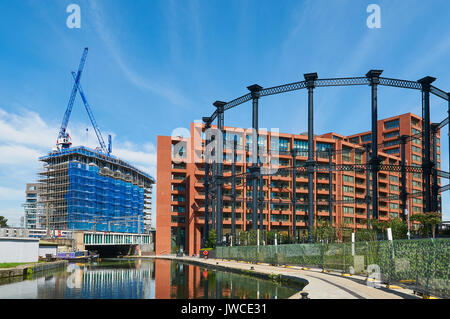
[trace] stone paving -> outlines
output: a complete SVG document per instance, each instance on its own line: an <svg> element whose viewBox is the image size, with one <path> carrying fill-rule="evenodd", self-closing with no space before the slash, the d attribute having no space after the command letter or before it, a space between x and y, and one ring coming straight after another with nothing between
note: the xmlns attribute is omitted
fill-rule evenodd
<svg viewBox="0 0 450 319"><path fill-rule="evenodd" d="M231 271L239 271L247 273L248 275L249 271L258 276L280 275L282 279L288 280L299 281L305 280L308 282L305 288L300 292L292 296L291 298L301 298L301 292L307 292L310 299L418 299L411 290L403 288L389 289L385 285L378 283L378 288L369 285L365 277L359 276L352 276L344 277L341 273L330 272L324 273L319 269L308 269L297 267L272 266L267 264L255 264L228 260L216 259L207 259L196 257L178 257L170 255L154 256L154 258L160 258L169 259L198 264Z"/></svg>

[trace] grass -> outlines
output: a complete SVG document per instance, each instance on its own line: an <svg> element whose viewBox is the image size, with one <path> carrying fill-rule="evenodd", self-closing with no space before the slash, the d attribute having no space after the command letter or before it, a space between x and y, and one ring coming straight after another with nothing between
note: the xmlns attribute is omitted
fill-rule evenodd
<svg viewBox="0 0 450 319"><path fill-rule="evenodd" d="M26 263L0 263L0 268L11 268L21 265L33 264L37 263L39 262L24 262ZM39 263L44 262L46 261L38 261L40 262Z"/></svg>

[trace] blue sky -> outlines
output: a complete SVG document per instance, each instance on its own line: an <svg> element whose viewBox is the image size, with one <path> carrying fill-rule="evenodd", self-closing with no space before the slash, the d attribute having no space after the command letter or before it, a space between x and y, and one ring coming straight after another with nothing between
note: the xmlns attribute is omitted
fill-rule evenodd
<svg viewBox="0 0 450 319"><path fill-rule="evenodd" d="M214 100L228 101L247 92L246 87L255 83L267 87L303 80L303 73L317 72L320 77L363 76L369 69L383 69L383 76L415 80L428 75L438 78L434 85L450 92L449 56L450 52L450 22L448 16L450 1L354 1L300 1L238 0L222 1L58 0L22 0L0 2L0 215L5 215L15 226L23 214L25 182L36 180L36 173L40 165L36 158L46 153L54 145L72 86L71 71L76 69L84 46L90 49L81 82L103 135L113 134L113 153L156 176L156 135L170 135L174 128L189 127L189 123L212 113ZM368 87L317 89L315 97L315 133L335 132L349 134L370 130L370 96ZM304 91L264 98L260 104L260 127L279 128L281 132L306 132L306 95ZM379 118L410 112L421 114L420 92L383 87L379 89ZM68 129L75 145L85 144L96 146L96 140L81 100L77 97ZM225 117L225 125L251 127L251 106L247 103L228 112ZM367 7L372 2L381 7L381 29L369 29L366 25ZM68 29L66 7L73 2L81 7L81 29ZM432 121L439 122L447 116L447 104L432 96ZM442 131L442 168L448 171L448 127ZM444 218L450 220L449 197L444 195Z"/></svg>

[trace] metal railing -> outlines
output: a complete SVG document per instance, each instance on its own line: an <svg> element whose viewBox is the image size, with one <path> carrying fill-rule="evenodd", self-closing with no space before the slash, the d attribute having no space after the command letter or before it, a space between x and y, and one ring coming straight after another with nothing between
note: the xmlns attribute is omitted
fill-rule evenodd
<svg viewBox="0 0 450 319"><path fill-rule="evenodd" d="M362 275L372 278L375 282L401 286L427 296L434 296L444 298L450 298L450 239L418 239L416 240L370 241L347 243L288 244L284 245L216 247L217 258L241 260L251 262L261 262L276 265L291 265L318 268L325 270L332 270L350 274Z"/></svg>

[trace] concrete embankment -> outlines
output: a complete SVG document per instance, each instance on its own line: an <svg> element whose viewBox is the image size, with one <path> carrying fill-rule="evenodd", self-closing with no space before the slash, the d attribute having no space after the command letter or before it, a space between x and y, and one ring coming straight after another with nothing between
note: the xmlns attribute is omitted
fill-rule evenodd
<svg viewBox="0 0 450 319"><path fill-rule="evenodd" d="M196 257L178 257L171 255L165 255L163 256L155 256L152 258L160 258L189 263L215 269L245 274L267 279L277 280L283 282L294 282L299 284L306 285L300 292L290 297L293 298L301 298L301 292L307 292L309 298L314 299L415 299L419 297L413 295L412 291L405 289L389 289L380 284L376 287L372 284L368 284L366 278L359 276L343 277L342 274L330 272L324 273L319 269L307 269L293 266L285 267L259 263L253 264L231 260L213 259L207 259Z"/></svg>
<svg viewBox="0 0 450 319"><path fill-rule="evenodd" d="M67 266L69 261L64 260L60 260L60 261L37 263L20 265L12 268L0 268L0 278L7 278L11 277L24 276L44 271L56 269Z"/></svg>

